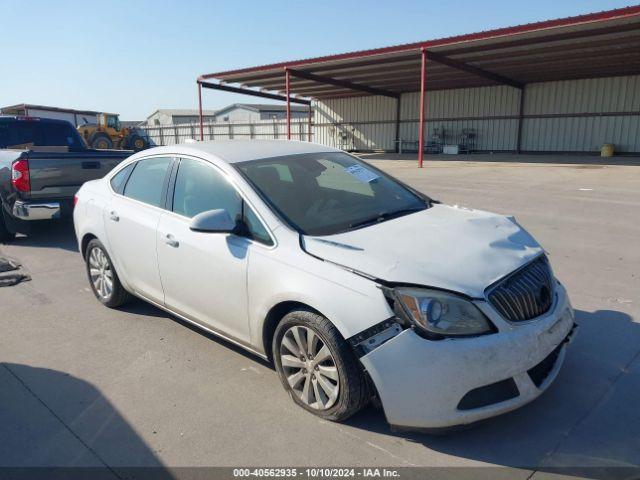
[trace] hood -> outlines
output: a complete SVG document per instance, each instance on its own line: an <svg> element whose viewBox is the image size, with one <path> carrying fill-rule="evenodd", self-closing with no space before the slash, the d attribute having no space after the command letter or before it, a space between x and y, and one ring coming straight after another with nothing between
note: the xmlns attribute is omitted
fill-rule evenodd
<svg viewBox="0 0 640 480"><path fill-rule="evenodd" d="M319 237L303 236L304 248L308 253L388 282L415 284L455 291L476 298L483 298L486 287L515 270L541 253L542 249L532 236L516 223L513 218L476 210L439 204L435 204L429 209L349 232Z"/></svg>

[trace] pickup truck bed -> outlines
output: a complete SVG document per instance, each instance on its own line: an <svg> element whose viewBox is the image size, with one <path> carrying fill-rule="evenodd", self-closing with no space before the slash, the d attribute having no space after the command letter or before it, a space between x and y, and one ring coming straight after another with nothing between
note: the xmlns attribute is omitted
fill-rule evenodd
<svg viewBox="0 0 640 480"><path fill-rule="evenodd" d="M16 148L0 149L0 240L8 240L17 232L29 234L31 220L48 220L71 217L74 195L84 182L102 177L134 152L118 150L101 150L87 149L79 137L73 139L74 146L34 146L22 149ZM71 128L66 135L77 135L76 129ZM56 121L42 119L42 124Z"/></svg>
<svg viewBox="0 0 640 480"><path fill-rule="evenodd" d="M35 150L0 150L0 200L7 213L11 213L15 202L32 203L51 203L56 202L60 204L60 209L58 213L64 216L70 215L73 205L73 197L84 182L101 178L133 152L118 150L87 150L77 152L43 152ZM19 161L27 162L30 187L29 191L18 191L12 183L12 165ZM58 215L51 215L50 218L54 218ZM22 220L30 220L27 216Z"/></svg>

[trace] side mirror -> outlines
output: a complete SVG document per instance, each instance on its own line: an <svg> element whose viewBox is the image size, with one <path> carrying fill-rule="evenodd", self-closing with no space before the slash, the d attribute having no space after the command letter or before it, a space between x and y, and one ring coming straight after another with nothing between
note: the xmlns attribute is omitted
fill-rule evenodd
<svg viewBox="0 0 640 480"><path fill-rule="evenodd" d="M217 209L203 212L192 218L190 225L190 229L197 232L218 233L230 233L234 232L236 228L236 224L231 218L228 212L224 209Z"/></svg>

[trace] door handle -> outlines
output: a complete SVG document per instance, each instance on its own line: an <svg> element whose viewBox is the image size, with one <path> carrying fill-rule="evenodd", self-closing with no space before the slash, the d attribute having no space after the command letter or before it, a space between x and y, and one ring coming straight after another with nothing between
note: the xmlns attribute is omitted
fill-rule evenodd
<svg viewBox="0 0 640 480"><path fill-rule="evenodd" d="M112 211L110 213L110 219L113 221L117 222L119 221L119 217L117 213L118 212Z"/></svg>
<svg viewBox="0 0 640 480"><path fill-rule="evenodd" d="M169 234L167 234L165 238L165 243L170 246L175 248L179 247L179 242L176 240L175 239L173 235Z"/></svg>

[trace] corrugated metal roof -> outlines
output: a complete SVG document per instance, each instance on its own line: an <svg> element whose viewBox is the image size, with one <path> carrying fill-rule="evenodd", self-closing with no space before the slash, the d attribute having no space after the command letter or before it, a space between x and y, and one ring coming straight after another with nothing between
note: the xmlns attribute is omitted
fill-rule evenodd
<svg viewBox="0 0 640 480"><path fill-rule="evenodd" d="M262 90L282 92L285 88L284 69L296 70L396 93L419 91L421 65L420 50L424 48L432 53L491 74L484 76L431 59L427 63L427 89L432 90L493 85L501 83L490 77L497 75L511 80L515 83L524 83L633 74L640 72L640 5L619 9L415 43L287 62L202 75L199 80L216 79L224 83L233 83ZM342 86L323 83L313 79L297 77L291 74L291 93L302 97L327 98L351 97L368 94Z"/></svg>

